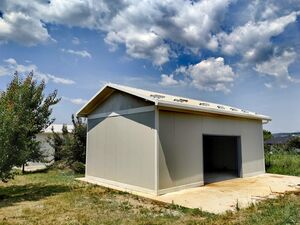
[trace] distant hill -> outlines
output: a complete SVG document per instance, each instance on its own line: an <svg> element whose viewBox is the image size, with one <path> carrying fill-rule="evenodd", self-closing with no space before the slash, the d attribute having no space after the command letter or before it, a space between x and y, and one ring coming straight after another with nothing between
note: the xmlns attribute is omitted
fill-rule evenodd
<svg viewBox="0 0 300 225"><path fill-rule="evenodd" d="M300 132L294 132L290 133L275 133L271 135L275 137L280 136L280 137L287 136L300 136Z"/></svg>
<svg viewBox="0 0 300 225"><path fill-rule="evenodd" d="M266 141L265 140L265 144L272 144L270 145L277 144L284 144L288 142L291 138L295 137L300 136L300 132L294 132L290 133L276 133L272 134L272 138Z"/></svg>

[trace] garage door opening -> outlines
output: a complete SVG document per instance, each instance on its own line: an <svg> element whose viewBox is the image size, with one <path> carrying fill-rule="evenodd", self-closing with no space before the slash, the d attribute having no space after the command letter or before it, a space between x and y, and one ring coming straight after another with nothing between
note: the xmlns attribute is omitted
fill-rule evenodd
<svg viewBox="0 0 300 225"><path fill-rule="evenodd" d="M240 176L241 154L239 153L241 152L240 137L236 136L225 136L207 135L203 135L203 154L204 176L204 183L206 184L223 180L232 179Z"/></svg>

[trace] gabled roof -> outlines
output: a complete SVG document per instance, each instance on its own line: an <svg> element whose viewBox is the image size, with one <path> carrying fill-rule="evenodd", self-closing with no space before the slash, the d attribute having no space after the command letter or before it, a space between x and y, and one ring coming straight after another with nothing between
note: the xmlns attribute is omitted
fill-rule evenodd
<svg viewBox="0 0 300 225"><path fill-rule="evenodd" d="M116 90L130 94L141 98L147 101L149 101L158 106L176 109L201 112L213 114L225 115L229 116L246 118L263 120L267 122L271 120L271 118L267 116L230 106L219 104L198 100L182 97L176 96L155 92L130 87L116 84L108 83L95 95L78 111L77 115L83 117L87 116L103 101L108 97Z"/></svg>

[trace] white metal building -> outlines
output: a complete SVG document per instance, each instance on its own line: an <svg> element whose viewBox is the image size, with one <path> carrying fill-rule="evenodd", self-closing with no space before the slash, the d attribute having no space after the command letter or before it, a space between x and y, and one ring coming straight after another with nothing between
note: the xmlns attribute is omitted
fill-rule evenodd
<svg viewBox="0 0 300 225"><path fill-rule="evenodd" d="M154 92L113 84L107 84L85 105L78 111L78 116L88 117L86 176L87 180L96 181L104 186L121 188L125 190L144 192L157 195L181 189L203 185L210 182L235 177L245 177L265 173L263 143L263 124L271 120L266 116L228 106Z"/></svg>
<svg viewBox="0 0 300 225"><path fill-rule="evenodd" d="M62 129L64 125L63 124L52 124L43 131L36 136L37 140L40 141L40 146L41 150L47 157L46 156L46 161L52 161L54 157L54 149L50 146L49 141L48 143L50 136L51 138L53 134L52 132L52 128L55 133L62 134ZM66 126L68 131L70 132L74 129L73 125L65 125ZM37 164L36 162L35 164Z"/></svg>

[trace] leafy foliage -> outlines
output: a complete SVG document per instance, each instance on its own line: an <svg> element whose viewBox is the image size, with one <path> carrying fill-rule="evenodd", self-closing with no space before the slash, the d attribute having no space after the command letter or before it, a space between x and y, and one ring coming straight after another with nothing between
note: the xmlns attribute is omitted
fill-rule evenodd
<svg viewBox="0 0 300 225"><path fill-rule="evenodd" d="M295 151L293 150L298 149L299 151L300 147L300 137L298 136L299 137L294 137L290 139L286 145L286 150L289 151Z"/></svg>
<svg viewBox="0 0 300 225"><path fill-rule="evenodd" d="M44 94L45 84L44 82L38 83L33 79L33 73L31 73L22 80L16 71L11 82L8 86L6 91L2 92L0 96L0 178L3 182L13 177L12 168L16 166L19 167L25 164L29 161L38 161L43 160L44 156L40 149L40 144L36 139L36 135L51 124L55 120L50 118L52 111L52 106L58 103L60 100L57 96L57 91L52 92L46 98Z"/></svg>
<svg viewBox="0 0 300 225"><path fill-rule="evenodd" d="M68 131L66 126L63 126L62 133L63 134L59 134L53 131L52 129L53 135L49 140L49 144L55 149L54 157L56 161L62 160L67 162L65 163L76 172L84 172L84 167L86 155L86 125L81 118L76 118L72 114L72 121L74 128L71 132Z"/></svg>
<svg viewBox="0 0 300 225"><path fill-rule="evenodd" d="M267 130L263 130L263 136L264 142L271 139L272 138L272 134L271 132ZM265 152L268 152L272 149L271 148L269 145L265 144L264 143L264 148ZM265 157L265 162L267 167L269 163L268 158L269 157Z"/></svg>
<svg viewBox="0 0 300 225"><path fill-rule="evenodd" d="M52 129L52 137L49 137L48 142L50 146L54 149L54 161L58 161L63 159L67 154L64 147L65 145L65 140L68 138L69 134L69 133L66 126L64 125L62 129L62 134L54 132L53 126Z"/></svg>
<svg viewBox="0 0 300 225"><path fill-rule="evenodd" d="M72 132L71 133L71 138L66 142L66 146L65 146L68 153L68 160L71 162L78 162L85 163L86 155L86 125L81 118L75 118L73 114L72 117L72 121L74 128Z"/></svg>
<svg viewBox="0 0 300 225"><path fill-rule="evenodd" d="M276 149L278 150L273 150L270 152L265 152L266 166L266 171L269 173L274 173L288 175L300 176L300 154L292 151L287 151L283 149Z"/></svg>
<svg viewBox="0 0 300 225"><path fill-rule="evenodd" d="M271 132L267 130L263 130L263 133L264 141L266 141L272 138L272 133Z"/></svg>

